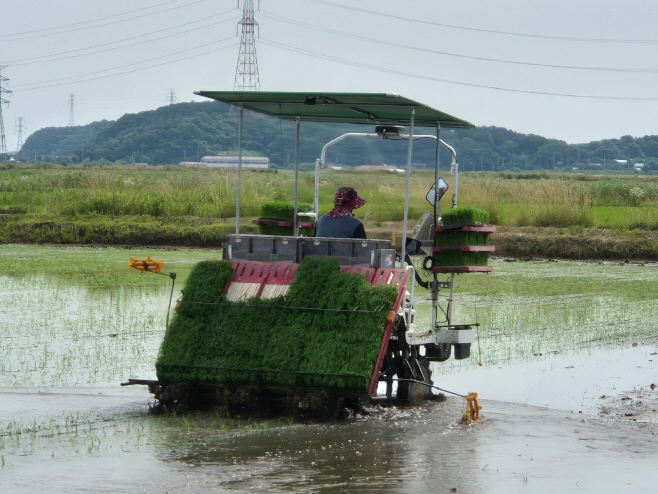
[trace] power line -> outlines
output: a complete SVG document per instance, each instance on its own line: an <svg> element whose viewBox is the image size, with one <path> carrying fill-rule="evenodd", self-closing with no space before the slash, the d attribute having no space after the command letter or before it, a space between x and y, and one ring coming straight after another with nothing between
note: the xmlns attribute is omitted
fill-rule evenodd
<svg viewBox="0 0 658 494"><path fill-rule="evenodd" d="M577 70L618 72L635 73L658 73L658 69L646 68L641 68L637 69L627 68L575 66L552 64L544 64L532 62L526 62L465 55L442 51L416 46L404 45L397 42L393 42L375 39L327 28L320 26L298 21L267 12L261 12L261 15L272 19L291 24L306 27L315 31L322 31L363 41L400 48L465 59L525 66L548 68L568 69Z"/></svg>
<svg viewBox="0 0 658 494"><path fill-rule="evenodd" d="M32 122L36 127L40 127L41 123L47 120L56 115L60 115L64 113L67 109L67 105L68 104L64 103L46 113L42 113L40 112L38 116L38 120Z"/></svg>
<svg viewBox="0 0 658 494"><path fill-rule="evenodd" d="M10 39L2 39L17 36L23 36L23 34L29 34L75 26L86 24L143 10L154 7L148 7L143 9L139 9L120 14L116 14L93 20L61 26L60 27L46 28L40 30L4 35L0 35L0 42L11 41L16 41L56 35L108 26L145 17L170 11L207 1L208 0L197 0L188 4L163 10L153 13L140 15L126 19L123 19L95 25L82 27L51 33L38 34ZM172 3L180 0L171 0L166 3Z"/></svg>
<svg viewBox="0 0 658 494"><path fill-rule="evenodd" d="M638 44L653 44L658 43L658 39L627 39L575 37L567 36L544 35L506 31L493 30L454 25L410 18L376 11L369 10L352 6L344 5L325 0L310 0L318 3L349 10L400 20L422 24L461 30L511 36L564 41L592 42L601 43Z"/></svg>
<svg viewBox="0 0 658 494"><path fill-rule="evenodd" d="M112 50L136 46L137 45L170 38L175 36L184 35L189 35L189 30L184 31L160 37L141 41L121 46L102 49L76 55L64 56L58 57L61 55L66 55L73 53L90 50L141 38L173 29L191 25L208 19L214 17L221 16L231 11L229 10L193 21L167 28L116 41L105 43L84 48L80 48L63 52L48 55L2 62L14 66L29 65L39 63L49 62L91 55ZM215 26L236 19L232 16L231 18L195 28L197 30ZM47 58L47 60L39 60L39 59ZM50 57L57 57L59 58L48 58Z"/></svg>
<svg viewBox="0 0 658 494"><path fill-rule="evenodd" d="M0 39L8 37L19 36L57 29L62 29L68 27L76 26L92 22L95 22L108 19L114 17L120 16L139 11L153 8L154 6L133 10L118 14L114 14L112 15L90 20L48 28L41 29L8 34L0 35ZM165 5L169 3L173 3L180 0L170 0L170 1L160 5L159 6Z"/></svg>
<svg viewBox="0 0 658 494"><path fill-rule="evenodd" d="M22 92L53 87L79 83L108 78L135 72L161 66L168 65L182 61L202 56L236 46L236 42L223 47L210 50L194 55L177 59L167 62L160 63L128 70L114 74L112 74L73 81L63 82L56 82L66 79L70 79L76 77L85 77L96 74L130 66L166 57L158 57L148 60L103 70L86 74L47 81L43 81L36 83L24 84L23 86L34 84L43 84L45 85L18 90L15 92ZM198 47L186 50L183 50L178 53L198 48ZM218 40L225 41L234 37ZM54 84L45 84L48 82L55 82Z"/></svg>
<svg viewBox="0 0 658 494"><path fill-rule="evenodd" d="M82 77L86 77L110 71L150 62L175 55L216 44L234 38L234 35L226 38L179 51L162 56L131 63L84 74L36 82L22 84L14 87L20 88L53 82L57 82ZM99 79L141 70L143 69L139 68L131 71L123 72L119 74L113 74L101 77L76 81L72 81L65 83L42 86L15 90L19 92L53 86ZM176 62L193 58L227 48L235 45L233 44L228 46L208 51L200 54L182 58L168 62L163 63L150 66L144 68L149 68Z"/></svg>
<svg viewBox="0 0 658 494"><path fill-rule="evenodd" d="M261 43L276 48L330 61L392 74L455 85L515 93L547 96L551 96L584 99L616 100L631 101L658 101L658 97L629 97L603 96L548 92L517 89L464 82L446 79L437 78L425 75L415 74L362 63L333 57L271 41L261 38Z"/></svg>

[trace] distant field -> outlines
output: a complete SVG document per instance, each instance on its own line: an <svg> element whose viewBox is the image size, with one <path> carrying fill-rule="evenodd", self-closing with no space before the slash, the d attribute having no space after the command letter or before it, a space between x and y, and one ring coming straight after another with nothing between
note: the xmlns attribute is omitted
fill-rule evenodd
<svg viewBox="0 0 658 494"><path fill-rule="evenodd" d="M152 243L203 245L216 242L232 231L235 213L236 175L234 170L181 169L177 167L47 167L43 168L25 167L0 170L0 241L15 241L81 243L131 243L138 239ZM611 228L626 236L629 230L658 231L658 176L616 176L533 173L478 173L460 174L458 203L462 206L473 206L485 209L490 213L492 223L506 227ZM372 226L403 220L404 174L374 171L341 171L322 171L320 183L320 212L332 207L334 190L342 186L353 186L367 203L356 215ZM246 228L258 214L262 202L293 200L293 172L266 172L244 171L242 175L241 200L242 223ZM411 176L410 221L414 221L430 208L425 196L433 181L433 171L414 171ZM304 171L299 176L299 202L312 203L314 172ZM442 176L450 185L450 189L442 201L441 208L449 208L453 188L452 177L446 171Z"/></svg>
<svg viewBox="0 0 658 494"><path fill-rule="evenodd" d="M463 202L488 210L494 223L507 226L604 227L656 229L658 225L658 177L565 175L555 174L476 174L462 174L460 192Z"/></svg>

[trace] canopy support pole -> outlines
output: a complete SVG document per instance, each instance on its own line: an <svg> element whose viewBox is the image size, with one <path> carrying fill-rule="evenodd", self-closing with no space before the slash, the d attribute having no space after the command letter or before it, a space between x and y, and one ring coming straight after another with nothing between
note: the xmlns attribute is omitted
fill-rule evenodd
<svg viewBox="0 0 658 494"><path fill-rule="evenodd" d="M414 130L415 108L412 108L410 118L410 131L409 133L410 137L408 141L407 161L407 165L405 187L405 199L402 231L401 262L401 268L405 270L406 264L406 241L408 217L409 199L410 180L413 137Z"/></svg>
<svg viewBox="0 0 658 494"><path fill-rule="evenodd" d="M438 121L436 124L436 145L435 168L435 175L434 179L435 187L434 210L434 227L438 226L439 215L440 211L439 205L440 193L439 183L440 177L440 149L441 145L440 136L440 124Z"/></svg>
<svg viewBox="0 0 658 494"><path fill-rule="evenodd" d="M294 205L293 223L294 225L293 234L296 238L298 235L298 231L299 227L298 222L298 180L299 168L299 151L300 129L300 118L296 116L296 128L295 151L295 164L294 187Z"/></svg>
<svg viewBox="0 0 658 494"><path fill-rule="evenodd" d="M451 166L451 172L454 176L453 187L452 206L452 210L457 208L458 188L459 165L455 157Z"/></svg>
<svg viewBox="0 0 658 494"><path fill-rule="evenodd" d="M236 235L240 234L240 222L241 208L240 210L241 202L241 179L242 157L242 148L243 120L243 116L244 110L241 106L239 112L238 135L238 162L237 181L236 186L237 190L236 195Z"/></svg>
<svg viewBox="0 0 658 494"><path fill-rule="evenodd" d="M435 177L434 181L435 185L435 195L433 207L434 219L433 223L435 228L438 226L440 210L439 199L440 201L440 190L439 186L440 174L440 150L441 146L440 133L440 123L436 122L436 145L435 168ZM433 282L431 286L431 301L432 305L431 318L431 327L435 328L437 324L438 300L439 286L437 273L433 273ZM433 246L437 247L437 239L436 234L433 234Z"/></svg>
<svg viewBox="0 0 658 494"><path fill-rule="evenodd" d="M315 167L314 190L314 196L313 211L315 214L315 220L317 221L319 210L319 178L320 170L323 165L322 161L320 159L316 159Z"/></svg>

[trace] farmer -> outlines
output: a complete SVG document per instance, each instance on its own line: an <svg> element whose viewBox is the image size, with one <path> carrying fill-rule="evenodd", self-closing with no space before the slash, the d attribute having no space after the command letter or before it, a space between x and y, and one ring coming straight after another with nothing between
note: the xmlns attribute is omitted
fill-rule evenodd
<svg viewBox="0 0 658 494"><path fill-rule="evenodd" d="M353 211L365 204L365 200L359 197L354 189L350 187L341 187L336 191L334 202L334 208L329 211L317 220L315 234L316 237L348 238L367 238L362 222L353 216Z"/></svg>

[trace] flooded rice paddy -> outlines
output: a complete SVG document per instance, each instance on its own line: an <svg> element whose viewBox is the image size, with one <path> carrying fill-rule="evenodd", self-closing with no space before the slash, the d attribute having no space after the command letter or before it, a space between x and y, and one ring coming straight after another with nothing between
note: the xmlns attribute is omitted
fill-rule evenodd
<svg viewBox="0 0 658 494"><path fill-rule="evenodd" d="M165 272L176 271L175 301L192 266L200 260L218 256L217 252L188 250L169 251L4 245L0 252L0 492L366 492L445 493L582 492L613 493L642 489L650 493L658 480L656 434L658 367L658 265L494 260L494 274L458 276L456 322L479 322L479 344L474 344L470 359L436 365L433 377L436 385L459 393L478 392L483 415L479 422L463 425L458 422L465 410L464 399L449 395L447 400L410 408L372 408L370 415L339 423L308 425L293 424L284 417L274 421L232 420L220 413L148 416L150 395L144 387L119 387L128 378L154 379L154 364L165 327L172 280L165 275L141 274L126 267L130 256L165 259ZM428 320L427 301L421 301L418 318Z"/></svg>

